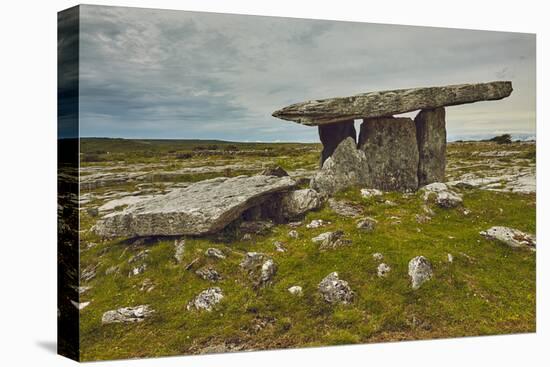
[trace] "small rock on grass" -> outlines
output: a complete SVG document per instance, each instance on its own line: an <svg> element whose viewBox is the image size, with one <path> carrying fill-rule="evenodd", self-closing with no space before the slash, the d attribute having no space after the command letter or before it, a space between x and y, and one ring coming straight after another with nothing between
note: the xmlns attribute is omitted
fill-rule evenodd
<svg viewBox="0 0 550 367"><path fill-rule="evenodd" d="M354 293L349 286L348 282L340 279L337 272L332 272L323 279L319 284L318 289L322 296L325 301L331 304L348 304L352 302L354 297Z"/></svg>
<svg viewBox="0 0 550 367"><path fill-rule="evenodd" d="M311 229L313 229L321 227L327 224L330 224L330 222L325 221L321 219L317 219L319 220L312 220L308 225L307 223L306 228Z"/></svg>
<svg viewBox="0 0 550 367"><path fill-rule="evenodd" d="M294 239L298 239L299 238L299 234L296 230L292 230L288 232L288 236Z"/></svg>
<svg viewBox="0 0 550 367"><path fill-rule="evenodd" d="M302 287L300 286L293 286L289 288L288 289L289 293L291 293L293 295L301 295L302 293Z"/></svg>
<svg viewBox="0 0 550 367"><path fill-rule="evenodd" d="M255 286L264 286L270 283L277 271L277 266L275 262L270 258L264 254L255 252L248 252L245 256L243 260L240 264L240 267L244 269L248 272L249 276L253 281Z"/></svg>
<svg viewBox="0 0 550 367"><path fill-rule="evenodd" d="M286 252L286 249L283 242L279 241L274 241L273 244L275 247L277 252Z"/></svg>
<svg viewBox="0 0 550 367"><path fill-rule="evenodd" d="M408 273L411 279L411 285L413 289L418 289L423 283L432 278L433 274L433 270L432 265L426 257L422 256L418 256L412 259L411 259L408 265Z"/></svg>
<svg viewBox="0 0 550 367"><path fill-rule="evenodd" d="M382 196L383 194L383 192L377 189L372 189L364 188L366 189L361 189L361 196L364 198L368 198L378 196Z"/></svg>
<svg viewBox="0 0 550 367"><path fill-rule="evenodd" d="M438 206L445 208L453 208L458 206L463 203L462 196L454 191L450 190L446 184L438 182L424 186L421 190L424 192L424 200L427 201L430 197L435 195L435 200Z"/></svg>
<svg viewBox="0 0 550 367"><path fill-rule="evenodd" d="M380 263L377 269L377 273L378 277L386 277L389 273L391 271L391 267L384 263Z"/></svg>
<svg viewBox="0 0 550 367"><path fill-rule="evenodd" d="M333 249L337 248L351 244L351 241L343 238L344 236L344 232L340 230L338 231L330 232L326 232L319 235L313 238L312 242L316 243L320 243L319 250Z"/></svg>
<svg viewBox="0 0 550 367"><path fill-rule="evenodd" d="M209 257L220 259L225 259L226 257L222 251L218 249L214 248L208 248L205 252L205 254L208 258Z"/></svg>
<svg viewBox="0 0 550 367"><path fill-rule="evenodd" d="M528 248L532 250L536 250L536 240L534 236L516 229L500 226L494 226L485 231L481 231L480 234L484 237L490 240L496 240L509 246L513 248Z"/></svg>
<svg viewBox="0 0 550 367"><path fill-rule="evenodd" d="M367 232L373 232L378 221L374 219L369 217L365 217L365 218L358 220L357 223L356 227Z"/></svg>
<svg viewBox="0 0 550 367"><path fill-rule="evenodd" d="M452 254L448 253L447 256L447 260L449 263L453 263L454 258Z"/></svg>
<svg viewBox="0 0 550 367"><path fill-rule="evenodd" d="M346 200L337 200L331 197L328 201L329 206L336 214L347 217L356 217L360 216L363 212L362 207Z"/></svg>
<svg viewBox="0 0 550 367"><path fill-rule="evenodd" d="M372 255L373 259L378 260L376 261L380 261L384 258L383 254L377 252Z"/></svg>
<svg viewBox="0 0 550 367"><path fill-rule="evenodd" d="M186 307L188 311L194 308L197 310L201 310L212 311L213 307L221 301L224 297L222 290L218 287L213 287L205 290L201 292L188 303Z"/></svg>
<svg viewBox="0 0 550 367"><path fill-rule="evenodd" d="M206 267L204 268L198 269L195 273L201 278L208 281L214 282L218 281L222 279L221 275L214 269L210 267Z"/></svg>
<svg viewBox="0 0 550 367"><path fill-rule="evenodd" d="M141 306L130 307L126 307L108 311L103 314L102 319L102 324L121 323L127 323L140 322L144 321L147 317L151 316L155 311L151 309L149 305L139 305Z"/></svg>

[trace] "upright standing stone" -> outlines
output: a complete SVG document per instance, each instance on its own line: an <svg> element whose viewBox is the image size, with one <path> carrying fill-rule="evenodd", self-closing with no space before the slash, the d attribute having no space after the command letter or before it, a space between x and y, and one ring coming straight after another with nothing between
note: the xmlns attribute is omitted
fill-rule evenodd
<svg viewBox="0 0 550 367"><path fill-rule="evenodd" d="M321 156L320 167L322 167L326 159L332 155L334 151L341 142L348 137L352 137L355 143L356 139L356 131L354 125L354 120L348 120L350 121L341 122L336 124L320 125L318 127L320 139L323 145L323 149Z"/></svg>
<svg viewBox="0 0 550 367"><path fill-rule="evenodd" d="M412 119L408 118L383 117L363 120L360 131L358 148L365 153L368 170L368 179L365 186L386 191L407 191L418 190L418 172L419 157L415 125Z"/></svg>
<svg viewBox="0 0 550 367"><path fill-rule="evenodd" d="M442 107L434 109L426 110L421 110L415 118L416 130L416 135L418 144L419 156L418 179L419 186L423 186L435 182L444 182L445 175L446 155L446 139L445 116L445 109Z"/></svg>

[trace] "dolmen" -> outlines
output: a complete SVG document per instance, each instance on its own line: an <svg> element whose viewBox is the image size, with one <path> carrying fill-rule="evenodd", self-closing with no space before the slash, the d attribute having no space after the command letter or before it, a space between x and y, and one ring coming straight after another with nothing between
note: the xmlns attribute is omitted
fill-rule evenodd
<svg viewBox="0 0 550 367"><path fill-rule="evenodd" d="M308 101L290 105L274 112L274 117L310 126L317 126L323 148L320 161L321 168L312 179L310 186L325 196L355 185L388 191L415 192L418 188L431 183L444 181L446 160L446 134L445 107L482 101L499 100L509 96L513 90L511 81L495 81L486 83L453 85L437 87L429 87L372 92L351 96ZM394 115L420 110L414 119ZM358 138L353 124L356 119L362 119Z"/></svg>

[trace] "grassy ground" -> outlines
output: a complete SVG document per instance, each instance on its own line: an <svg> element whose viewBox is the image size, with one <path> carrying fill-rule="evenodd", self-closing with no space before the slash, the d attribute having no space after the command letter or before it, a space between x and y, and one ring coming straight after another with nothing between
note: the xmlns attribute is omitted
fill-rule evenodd
<svg viewBox="0 0 550 367"><path fill-rule="evenodd" d="M86 360L146 357L199 353L206 347L225 344L226 349L265 349L526 332L535 332L535 254L529 251L515 250L480 237L479 232L494 225L505 225L535 234L535 194L517 194L476 190L462 190L467 215L461 208L446 210L433 207L436 213L431 221L421 224L416 221L416 214L423 214L421 194L405 195L389 192L382 197L367 199L361 197L357 187L337 196L362 206L366 215L379 220L375 232L367 233L356 229L355 220L337 215L327 206L306 216L304 223L317 219L331 221L329 225L317 229L297 228L299 239L289 238L289 225L277 225L269 234L257 235L246 241L208 238L187 238L183 263L178 266L174 260L173 239L147 244L128 244L120 240L103 242L87 231L95 221L83 211L81 222L82 236L81 268L98 264L96 277L84 284L93 287L81 296L81 302L91 301L90 305L81 311L81 359ZM268 253L279 266L272 285L257 291L238 265L247 251ZM317 283L332 271L337 271L357 295L354 302L345 306L332 306L324 302L317 291ZM142 323L101 325L101 316L107 310L148 303L157 313ZM407 262L416 255L425 255L434 265L434 278L415 291L411 290L407 273ZM212 312L186 311L186 305L197 293L213 285L221 287L225 297ZM352 241L351 246L320 252L311 238L323 232L342 229ZM317 163L317 148L300 155L292 156L292 149L281 155L275 147L273 158L287 169L309 167ZM476 145L462 144L448 147L450 163L465 164L474 150L483 150L483 144ZM150 250L146 272L130 278L128 259L146 248ZM222 274L224 279L214 284L199 278L193 271L209 264ZM392 269L387 279L376 277L378 263L371 255L379 251ZM217 247L229 256L223 260L215 260L202 256L208 247ZM303 286L303 296L293 296L286 290L293 285ZM155 286L151 292L140 291L141 285L147 277ZM275 252L274 241L282 241L287 249L285 253ZM119 273L106 275L105 270L118 265ZM185 270L185 265L197 258L199 262L190 270ZM452 264L447 261L448 252L454 256ZM394 201L396 206L386 205L385 200ZM489 149L503 149L492 144ZM88 249L89 242L98 244ZM518 150L511 145L505 149Z"/></svg>

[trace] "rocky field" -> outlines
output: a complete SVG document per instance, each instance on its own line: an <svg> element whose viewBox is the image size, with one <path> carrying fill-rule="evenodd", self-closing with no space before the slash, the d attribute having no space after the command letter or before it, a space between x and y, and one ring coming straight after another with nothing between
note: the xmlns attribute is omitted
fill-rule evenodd
<svg viewBox="0 0 550 367"><path fill-rule="evenodd" d="M534 142L499 144L488 142L450 143L447 147L446 183L436 183L413 193L382 192L357 186L330 197L318 197L307 188L319 165L321 144L230 143L217 141L137 141L110 139L83 139L81 143L80 194L80 299L72 302L80 311L81 359L86 360L145 357L451 337L530 332L535 332L536 203ZM185 207L188 213L195 212L194 206L210 205L212 209L202 218L180 216L192 229L185 237L170 234L179 229L173 217L154 208L163 202ZM134 220L138 217L157 223L153 229ZM242 185L236 194L226 191L227 185ZM163 235L152 235L156 228L163 228ZM264 216L266 210L273 214L270 221ZM288 194L290 188L300 193Z"/></svg>

